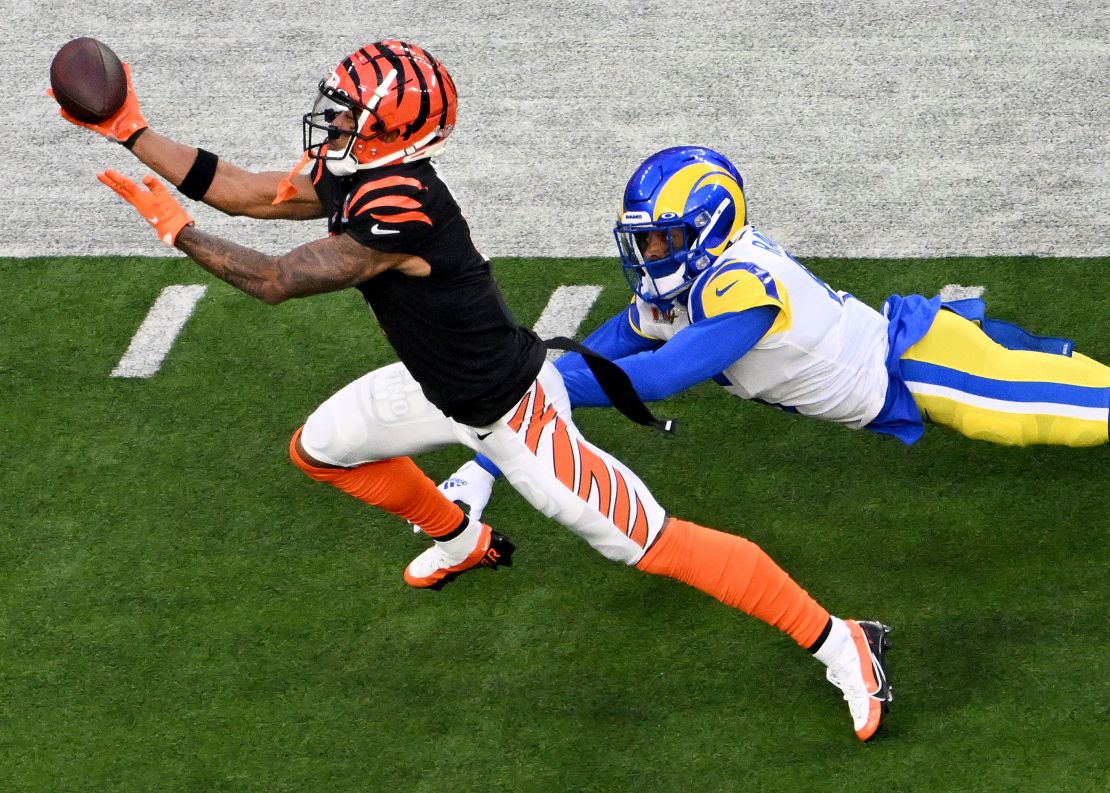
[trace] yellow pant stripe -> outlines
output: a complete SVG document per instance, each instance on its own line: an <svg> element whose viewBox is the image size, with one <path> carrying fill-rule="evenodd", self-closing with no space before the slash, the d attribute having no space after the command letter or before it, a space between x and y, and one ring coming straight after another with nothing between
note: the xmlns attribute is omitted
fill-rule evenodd
<svg viewBox="0 0 1110 793"><path fill-rule="evenodd" d="M903 355L903 377L925 419L954 429L969 437L1010 445L1051 444L1087 446L1107 443L1110 417L1110 368L1077 353L1070 357L1027 351L1013 351L996 344L975 324L949 311L941 311L927 334Z"/></svg>

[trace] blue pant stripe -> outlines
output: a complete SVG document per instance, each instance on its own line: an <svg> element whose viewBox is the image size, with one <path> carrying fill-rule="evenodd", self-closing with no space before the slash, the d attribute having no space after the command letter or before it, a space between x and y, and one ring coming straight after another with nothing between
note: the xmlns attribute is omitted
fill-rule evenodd
<svg viewBox="0 0 1110 793"><path fill-rule="evenodd" d="M1104 408L1110 405L1110 388L1053 383L1000 380L983 377L958 370L925 362L903 359L901 365L904 380L908 382L919 382L948 387L959 391L984 397L1015 402L1038 402L1062 404L1093 408Z"/></svg>

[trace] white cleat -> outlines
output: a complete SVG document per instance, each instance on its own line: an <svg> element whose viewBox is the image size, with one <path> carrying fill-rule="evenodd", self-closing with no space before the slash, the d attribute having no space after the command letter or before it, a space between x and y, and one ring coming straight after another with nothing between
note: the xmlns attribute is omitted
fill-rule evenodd
<svg viewBox="0 0 1110 793"><path fill-rule="evenodd" d="M891 645L889 637L890 628L878 622L845 620L852 640L845 642L839 658L827 668L827 679L842 691L849 707L857 737L862 741L867 741L876 733L893 697L883 663L884 655Z"/></svg>
<svg viewBox="0 0 1110 793"><path fill-rule="evenodd" d="M405 582L413 587L439 589L465 571L478 567L494 569L501 566L511 566L511 557L515 547L507 537L491 529L488 525L472 520L469 525L459 536L444 542L437 541L409 564L404 573Z"/></svg>

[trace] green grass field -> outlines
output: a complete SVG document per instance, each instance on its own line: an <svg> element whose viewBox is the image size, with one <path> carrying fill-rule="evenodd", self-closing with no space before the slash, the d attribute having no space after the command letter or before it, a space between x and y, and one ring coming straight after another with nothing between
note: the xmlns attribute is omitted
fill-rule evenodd
<svg viewBox="0 0 1110 793"><path fill-rule="evenodd" d="M707 384L655 409L682 422L679 437L669 441L608 411L579 411L583 431L637 469L673 513L755 539L834 613L885 620L895 628L889 664L897 698L875 742L858 744L846 708L816 662L771 628L672 582L610 564L500 484L486 517L518 543L514 568L466 575L439 594L405 587L401 569L426 544L403 523L304 477L286 459L288 437L323 398L392 356L355 291L268 308L215 281L184 259L0 259L5 301L0 339L0 791L553 791L1106 791L1109 785L1110 449L997 448L932 427L914 448L742 402ZM889 291L933 293L945 283L986 284L991 312L1040 332L1075 337L1079 351L1110 362L1110 260L949 259L932 261L807 261L820 276L876 306ZM622 305L627 291L614 262L501 260L495 269L519 321L531 325L558 284L606 285L583 329L590 329ZM163 285L211 284L159 373L147 381L108 377ZM444 477L468 456L460 447L420 459L432 478Z"/></svg>

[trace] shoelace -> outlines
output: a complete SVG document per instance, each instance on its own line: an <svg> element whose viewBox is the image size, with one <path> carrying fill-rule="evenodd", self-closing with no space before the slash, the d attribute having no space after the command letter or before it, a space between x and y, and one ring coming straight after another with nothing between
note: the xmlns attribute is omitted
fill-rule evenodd
<svg viewBox="0 0 1110 793"><path fill-rule="evenodd" d="M870 695L864 686L848 682L830 667L827 671L827 679L843 692L843 699L848 703L853 719L860 718L866 718Z"/></svg>

